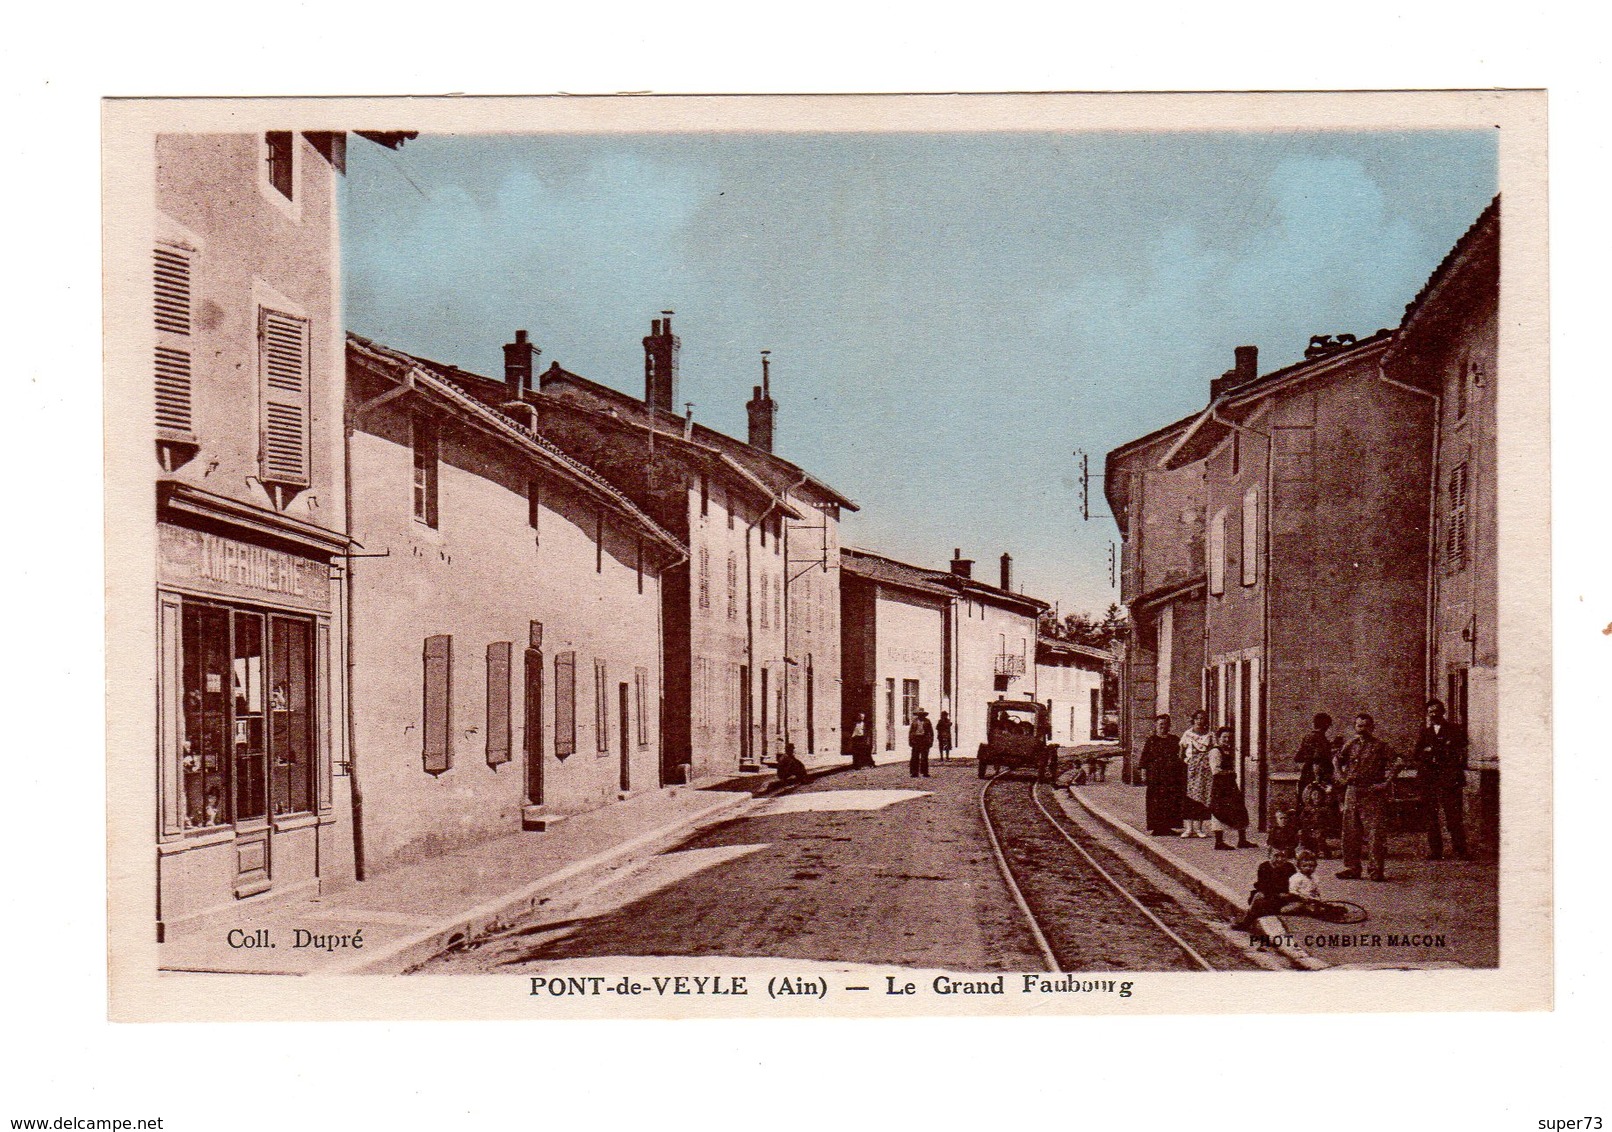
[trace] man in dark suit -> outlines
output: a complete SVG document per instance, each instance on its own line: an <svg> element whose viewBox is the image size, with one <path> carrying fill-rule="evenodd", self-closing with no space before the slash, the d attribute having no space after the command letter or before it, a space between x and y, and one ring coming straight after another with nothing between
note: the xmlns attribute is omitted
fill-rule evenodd
<svg viewBox="0 0 1612 1132"><path fill-rule="evenodd" d="M1463 727L1445 719L1445 707L1441 701L1433 698L1425 704L1425 721L1414 751L1420 788L1426 809L1429 859L1438 860L1444 855L1441 819L1448 825L1451 845L1456 856L1462 859L1469 859L1464 827L1464 797L1468 752L1468 739Z"/></svg>

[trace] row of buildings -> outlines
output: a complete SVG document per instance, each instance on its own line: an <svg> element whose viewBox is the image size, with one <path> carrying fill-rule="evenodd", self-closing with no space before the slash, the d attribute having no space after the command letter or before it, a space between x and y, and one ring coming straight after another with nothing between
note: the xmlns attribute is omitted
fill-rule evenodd
<svg viewBox="0 0 1612 1132"><path fill-rule="evenodd" d="M1500 759L1497 747L1496 384L1498 379L1500 202L1497 197L1452 249L1405 311L1401 325L1366 337L1317 337L1300 363L1260 375L1256 347L1237 347L1234 368L1210 382L1206 407L1115 449L1107 457L1105 489L1123 540L1122 596L1132 621L1123 664L1123 735L1127 748L1139 745L1156 713L1170 713L1180 726L1200 706L1236 732L1240 774L1253 813L1293 803L1294 755L1316 712L1328 712L1346 730L1357 711L1375 715L1378 734L1403 751L1415 742L1427 697L1442 699L1471 736L1467 824L1481 845L1496 846Z"/></svg>
<svg viewBox="0 0 1612 1132"><path fill-rule="evenodd" d="M504 346L504 374L484 376L343 332L336 188L350 139L397 148L409 135L282 132L157 137L156 218L150 275L158 542L157 927L163 933L251 898L364 879L379 870L522 830L538 833L567 816L650 790L761 768L789 747L804 755L840 752L859 715L884 750L898 747L918 705L956 716L960 749L977 740L988 698L1036 696L1043 677L1065 740L1098 734L1102 652L1036 644L1041 602L1015 591L1006 554L999 586L977 580L959 553L948 572L929 571L840 545L839 522L855 502L772 450L777 412L765 355L742 441L676 413L678 340L664 311L645 337L642 399L550 364L523 330Z"/></svg>

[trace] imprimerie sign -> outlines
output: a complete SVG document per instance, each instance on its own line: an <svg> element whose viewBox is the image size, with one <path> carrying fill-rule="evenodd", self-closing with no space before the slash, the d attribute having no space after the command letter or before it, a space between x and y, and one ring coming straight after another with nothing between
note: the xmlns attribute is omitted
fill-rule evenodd
<svg viewBox="0 0 1612 1132"><path fill-rule="evenodd" d="M329 608L329 568L323 562L197 530L165 524L159 527L159 577L164 583L228 595L320 609Z"/></svg>

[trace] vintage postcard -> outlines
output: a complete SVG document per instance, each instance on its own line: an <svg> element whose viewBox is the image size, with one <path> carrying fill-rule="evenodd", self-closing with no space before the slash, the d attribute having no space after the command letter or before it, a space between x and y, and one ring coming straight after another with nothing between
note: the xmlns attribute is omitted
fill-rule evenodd
<svg viewBox="0 0 1612 1132"><path fill-rule="evenodd" d="M1552 1002L1545 99L1539 91L1316 94L113 100L104 103L110 1001L118 1020L675 1017L1548 1009Z"/></svg>

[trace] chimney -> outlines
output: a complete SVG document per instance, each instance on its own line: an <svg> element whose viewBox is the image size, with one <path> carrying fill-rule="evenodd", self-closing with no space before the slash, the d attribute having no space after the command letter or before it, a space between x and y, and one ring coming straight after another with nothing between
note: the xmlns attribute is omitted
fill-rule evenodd
<svg viewBox="0 0 1612 1132"><path fill-rule="evenodd" d="M1005 551L1000 557L1000 589L1012 592L1012 556Z"/></svg>
<svg viewBox="0 0 1612 1132"><path fill-rule="evenodd" d="M762 384L753 388L753 398L747 405L749 425L748 432L748 441L751 446L770 453L773 449L777 406L770 396L770 350L761 350Z"/></svg>
<svg viewBox="0 0 1612 1132"><path fill-rule="evenodd" d="M1212 380L1210 394L1212 399L1217 398L1223 393L1239 387L1254 380L1258 375L1258 346L1246 345L1234 348L1235 365L1233 369L1227 371L1219 378Z"/></svg>
<svg viewBox="0 0 1612 1132"><path fill-rule="evenodd" d="M960 548L955 548L954 557L950 564L950 568L953 575L963 578L971 578L973 560L962 559Z"/></svg>
<svg viewBox="0 0 1612 1132"><path fill-rule="evenodd" d="M1253 345L1243 345L1234 348L1236 381L1239 385L1255 379L1258 375L1258 347Z"/></svg>
<svg viewBox="0 0 1612 1132"><path fill-rule="evenodd" d="M519 400L524 392L530 389L534 370L535 356L541 353L528 339L528 332L522 329L516 331L514 342L505 344L503 348L505 359L505 375L511 401Z"/></svg>
<svg viewBox="0 0 1612 1132"><path fill-rule="evenodd" d="M662 311L662 318L652 320L651 334L642 339L645 352L645 401L649 406L669 412L675 412L677 365L680 342L671 332L671 311Z"/></svg>

